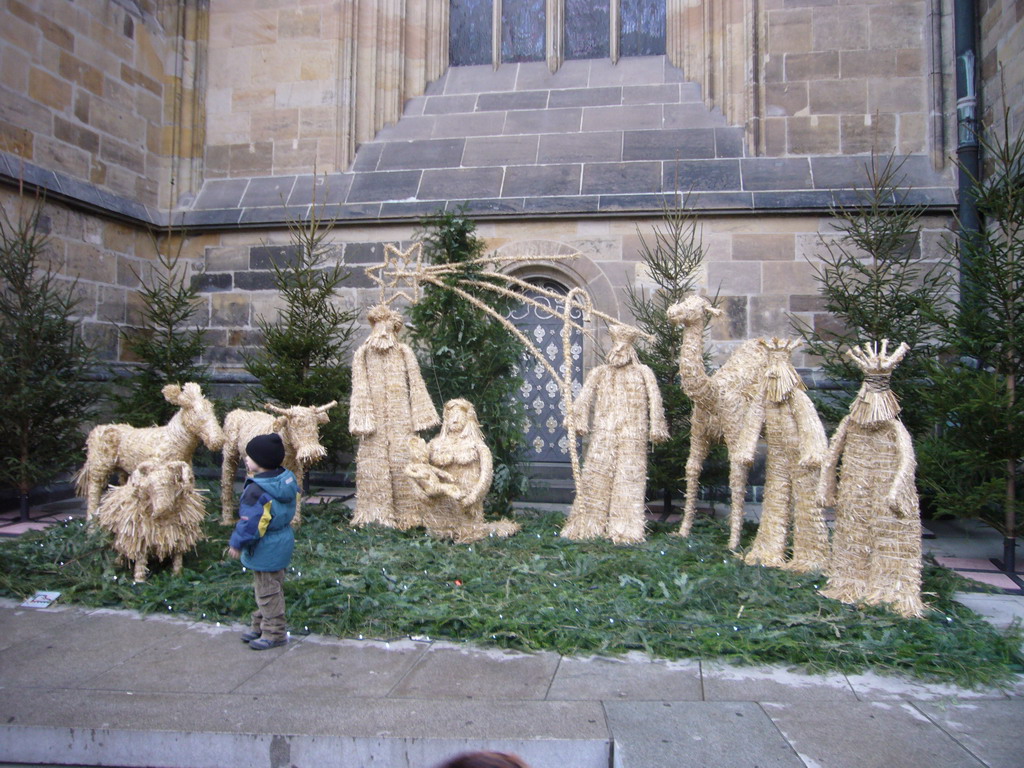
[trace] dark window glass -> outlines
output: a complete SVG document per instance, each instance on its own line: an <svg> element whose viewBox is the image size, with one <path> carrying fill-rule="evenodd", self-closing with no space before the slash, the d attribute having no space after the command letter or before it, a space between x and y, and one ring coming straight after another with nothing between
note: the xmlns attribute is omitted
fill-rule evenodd
<svg viewBox="0 0 1024 768"><path fill-rule="evenodd" d="M502 38L501 61L511 63L533 61L541 61L545 59L545 0L503 0L502 5Z"/></svg>
<svg viewBox="0 0 1024 768"><path fill-rule="evenodd" d="M457 66L491 64L491 45L493 0L451 0L450 9L450 26L449 49L450 65Z"/></svg>
<svg viewBox="0 0 1024 768"><path fill-rule="evenodd" d="M666 49L665 37L666 33L665 0L621 0L620 11L620 55L628 56L663 55Z"/></svg>
<svg viewBox="0 0 1024 768"><path fill-rule="evenodd" d="M609 31L610 4L609 0L565 0L565 59L578 59L603 58L610 56Z"/></svg>

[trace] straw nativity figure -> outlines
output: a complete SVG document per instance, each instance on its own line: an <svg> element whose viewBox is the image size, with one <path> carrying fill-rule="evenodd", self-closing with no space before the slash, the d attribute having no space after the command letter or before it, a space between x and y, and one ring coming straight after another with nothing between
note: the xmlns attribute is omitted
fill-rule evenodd
<svg viewBox="0 0 1024 768"><path fill-rule="evenodd" d="M740 459L742 431L752 400L752 385L767 364L767 350L755 340L745 341L721 368L709 377L704 362L704 330L707 317L722 314L706 297L692 294L667 309L668 321L683 328L679 365L681 388L693 402L689 453L685 469L686 487L683 518L677 534L684 537L689 536L695 516L700 473L704 462L714 444L725 441L729 456L729 481L731 493L729 549L735 551L739 546L749 465Z"/></svg>
<svg viewBox="0 0 1024 768"><path fill-rule="evenodd" d="M746 417L739 459L748 466L752 464L757 441L763 429L766 446L766 473L761 521L754 542L744 558L746 564L772 566L800 572L823 570L827 564L829 552L828 532L821 505L817 503L817 489L821 466L828 449L826 434L801 378L791 362L791 352L800 346L800 342L774 338L757 340L768 352L768 361L755 390L755 397ZM792 558L786 561L786 549L792 525Z"/></svg>
<svg viewBox="0 0 1024 768"><path fill-rule="evenodd" d="M191 462L195 450L201 440L211 451L220 451L225 438L211 402L204 397L199 384L190 382L181 387L175 384L163 386L162 393L167 401L180 407L178 411L165 426L141 428L122 423L98 425L91 430L86 441L86 460L76 477L77 494L87 498L86 520L90 520L99 505L101 495L108 484L111 473L118 470L124 478L146 460Z"/></svg>
<svg viewBox="0 0 1024 768"><path fill-rule="evenodd" d="M476 541L487 536L506 537L516 533L521 526L507 519L488 523L484 518L484 499L490 488L493 477L492 455L485 443L474 406L465 399L452 399L445 404L443 422L440 433L427 444L417 436L410 440L411 461L405 468L406 474L414 480L422 495L422 523L431 535L461 543Z"/></svg>
<svg viewBox="0 0 1024 768"><path fill-rule="evenodd" d="M903 343L890 355L886 339L880 344L867 344L848 350L847 355L864 373L865 379L846 417L842 420L832 438L819 483L819 503L835 507L836 522L826 588L820 591L823 595L848 603L884 604L904 617L922 617L925 608L920 595L921 561L921 533L919 505L914 476L916 464L911 437L898 417L901 408L889 385L892 371L910 349Z"/></svg>
<svg viewBox="0 0 1024 768"><path fill-rule="evenodd" d="M96 513L96 520L99 526L114 534L112 546L119 555L134 564L134 582L145 582L148 572L147 562L151 557L160 560L172 557L172 572L177 575L182 570L183 554L203 539L202 525L205 515L205 507L202 497L195 487L191 465L183 461L143 461L133 471L124 485L111 487L103 497Z"/></svg>
<svg viewBox="0 0 1024 768"><path fill-rule="evenodd" d="M369 310L370 336L356 351L353 359L349 430L359 438L356 459L356 496L352 524L357 526L372 523L403 529L421 525L420 495L415 489L413 480L403 471L409 462L409 442L417 432L439 425L438 415L427 391L416 357L409 346L399 341L398 334L403 325L401 315L382 303Z"/></svg>
<svg viewBox="0 0 1024 768"><path fill-rule="evenodd" d="M669 436L662 400L654 374L649 367L640 363L633 345L640 332L632 326L616 324L609 329L613 344L605 364L591 370L570 413L577 433L590 435L579 486L569 515L560 535L569 539L607 538L617 544L641 542L645 540L645 501L648 442L664 442Z"/></svg>

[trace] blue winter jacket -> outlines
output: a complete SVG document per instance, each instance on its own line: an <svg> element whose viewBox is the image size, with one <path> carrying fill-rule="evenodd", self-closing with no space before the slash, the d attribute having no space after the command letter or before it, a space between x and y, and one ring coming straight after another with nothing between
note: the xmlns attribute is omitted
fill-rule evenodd
<svg viewBox="0 0 1024 768"><path fill-rule="evenodd" d="M294 516L298 486L295 475L289 470L281 468L259 474L246 480L240 501L239 514L240 518L230 539L229 546L241 551L241 564L254 571L269 572L282 570L288 566L294 546L294 535L290 524Z"/></svg>

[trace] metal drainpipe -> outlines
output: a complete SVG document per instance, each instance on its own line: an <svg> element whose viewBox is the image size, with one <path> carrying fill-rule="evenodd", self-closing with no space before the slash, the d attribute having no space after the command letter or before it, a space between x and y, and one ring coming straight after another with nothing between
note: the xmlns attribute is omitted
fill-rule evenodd
<svg viewBox="0 0 1024 768"><path fill-rule="evenodd" d="M975 0L954 0L954 10L958 144L957 152L959 165L958 196L959 206L958 210L960 241L971 237L981 228L973 193L974 182L978 179L980 170L977 110L977 57L976 53L977 23Z"/></svg>

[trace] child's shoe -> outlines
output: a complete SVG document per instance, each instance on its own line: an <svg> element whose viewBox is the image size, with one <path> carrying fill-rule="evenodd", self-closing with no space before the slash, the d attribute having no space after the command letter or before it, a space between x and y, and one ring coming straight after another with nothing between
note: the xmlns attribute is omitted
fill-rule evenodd
<svg viewBox="0 0 1024 768"><path fill-rule="evenodd" d="M257 639L261 636L261 632L252 630L242 633L241 638L242 642L247 643L252 643L250 642Z"/></svg>
<svg viewBox="0 0 1024 768"><path fill-rule="evenodd" d="M287 637L282 638L275 640L271 640L261 637L260 637L249 642L249 647L254 650L264 650L285 645L288 641Z"/></svg>

